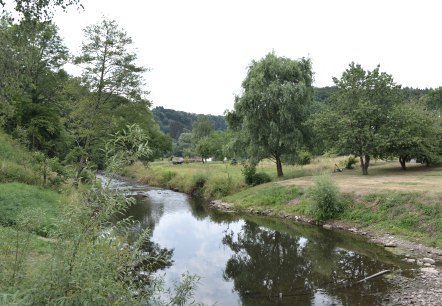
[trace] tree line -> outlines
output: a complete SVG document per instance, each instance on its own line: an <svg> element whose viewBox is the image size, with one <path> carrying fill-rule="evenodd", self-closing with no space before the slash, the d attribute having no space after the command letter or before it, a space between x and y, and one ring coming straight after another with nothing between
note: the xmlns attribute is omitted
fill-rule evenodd
<svg viewBox="0 0 442 306"><path fill-rule="evenodd" d="M23 18L18 22L5 12L0 19L0 39L2 43L0 47L0 126L31 150L41 152L49 158L57 158L63 162L77 167L77 177L80 178L84 169L103 167L104 160L103 145L116 133L126 129L133 124L137 125L151 147L151 153L143 158L150 160L164 155L172 146L172 140L160 131L150 109L151 103L147 98L148 92L143 90L144 82L143 74L147 69L137 64L137 54L131 51L132 40L128 35L115 21L104 19L84 29L84 39L80 54L70 54L59 35L57 26L50 20L42 20L30 17ZM82 69L81 77L70 76L63 68L67 62L72 62Z"/></svg>
<svg viewBox="0 0 442 306"><path fill-rule="evenodd" d="M17 21L5 12L0 21L0 124L2 128L32 150L41 152L49 158L55 158L76 167L77 177L81 178L84 169L102 167L104 162L103 146L111 135L124 130L134 124L133 131L138 131L149 141L150 153L142 158L148 160L168 156L200 156L203 160L209 157L220 159L227 157L248 158L253 164L265 158L272 158L275 162L278 176L283 176L283 164L299 163L301 153L310 152L315 155L330 151L345 155L351 154L359 158L363 175L367 174L371 159L398 157L403 168L408 160L415 158L430 164L439 162L441 154L441 88L420 90L404 88L394 82L393 76L376 68L367 71L357 63L351 63L340 78L333 78L334 86L318 89L313 88L313 71L310 58L294 60L269 53L262 59L252 61L242 85L242 92L235 97L234 109L224 113L229 129L224 131L225 121L215 116L194 115L189 119L180 112L158 108L153 114L144 85L143 75L148 69L137 64L137 54L132 51L132 39L115 21L104 19L84 29L84 40L79 54L71 54L58 34L58 28L50 19L51 6L79 6L79 1L15 1L16 9L23 17ZM63 68L68 61L82 68L81 78L69 75ZM163 134L155 118L168 134Z"/></svg>
<svg viewBox="0 0 442 306"><path fill-rule="evenodd" d="M202 115L181 111L171 109L167 109L161 106L159 106L152 109L152 112L156 121L157 121L160 127L161 131L173 138L176 141L183 132L188 132L192 130L193 123ZM214 129L223 131L227 129L227 124L223 116L209 115L203 115L208 117L209 120L212 124Z"/></svg>
<svg viewBox="0 0 442 306"><path fill-rule="evenodd" d="M429 164L440 163L442 154L442 126L441 121L442 99L442 87L434 90L418 90L407 88L402 90L400 85L395 82L392 75L381 71L379 65L372 70L366 70L359 64L351 62L340 78L333 78L334 86L314 92L313 84L313 73L310 59L303 58L298 60L279 57L272 52L261 59L250 64L247 75L242 84L243 92L235 98L234 109L225 113L230 129L235 132L231 147L239 154L246 152L254 163L266 158L271 158L275 161L278 176L283 176L282 164L296 161L302 151L309 151L319 155L327 151L332 151L339 155L353 155L359 158L362 174L367 175L371 159L378 158L387 159L397 157L403 169L406 169L406 162L413 158Z"/></svg>

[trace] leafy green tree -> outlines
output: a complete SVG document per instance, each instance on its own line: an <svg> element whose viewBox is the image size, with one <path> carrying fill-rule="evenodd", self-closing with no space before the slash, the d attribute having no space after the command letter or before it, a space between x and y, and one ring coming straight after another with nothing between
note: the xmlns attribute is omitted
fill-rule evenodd
<svg viewBox="0 0 442 306"><path fill-rule="evenodd" d="M233 111L227 114L227 120L231 128L239 132L248 145L250 155L257 161L269 157L275 160L278 176L283 176L282 163L281 159L284 154L292 154L303 141L304 128L303 124L306 118L308 108L311 103L313 93L312 82L313 74L310 60L303 58L297 61L282 57L278 57L272 52L259 61L253 61L249 67L247 75L242 84L244 94L236 97Z"/></svg>
<svg viewBox="0 0 442 306"><path fill-rule="evenodd" d="M359 64L351 63L340 79L334 78L334 82L337 88L332 100L322 112L315 115L312 121L314 130L324 141L327 147L332 148L343 154L352 154L359 157L363 175L367 175L371 157L381 154L382 140L379 136L380 129L389 122L389 113L393 106L400 101L400 86L394 83L392 76L379 70L379 66L372 71L365 71Z"/></svg>
<svg viewBox="0 0 442 306"><path fill-rule="evenodd" d="M433 112L427 110L424 104L412 101L398 105L395 105L389 115L389 121L380 131L380 135L383 140L382 144L383 146L382 151L384 155L394 156L398 156L402 169L406 171L406 162L413 158L425 161L428 163L436 161L440 158L442 143L442 128L440 118Z"/></svg>
<svg viewBox="0 0 442 306"><path fill-rule="evenodd" d="M74 62L83 68L82 83L88 89L89 94L77 101L77 107L72 113L72 122L77 145L89 156L99 156L98 149L102 144L104 135L114 130L116 125L125 125L135 123L130 121L121 122L115 122L112 117L118 121L118 116L114 116L117 110L126 114L125 118L132 116L137 117L141 114L149 114L150 102L145 99L146 92L142 89L144 83L143 74L147 69L136 65L137 55L129 50L132 40L125 31L119 28L116 21L104 19L98 23L84 28L85 39L83 43L81 55L76 57ZM143 119L149 122L149 117Z"/></svg>
<svg viewBox="0 0 442 306"><path fill-rule="evenodd" d="M0 120L0 127L7 127L7 122L11 123L15 113L15 106L13 97L18 96L20 92L20 88L18 80L20 74L18 61L16 60L17 52L12 52L14 44L14 34L12 30L13 26L12 19L7 15L3 15L0 19L0 41L2 42L0 45Z"/></svg>
<svg viewBox="0 0 442 306"><path fill-rule="evenodd" d="M195 155L193 151L192 142L192 133L190 132L183 132L179 137L174 151L174 155L179 156L190 156L188 157Z"/></svg>
<svg viewBox="0 0 442 306"><path fill-rule="evenodd" d="M210 136L210 140L212 144L212 156L216 160L224 160L225 157L230 157L228 153L227 146L232 137L232 133L229 131L214 131Z"/></svg>
<svg viewBox="0 0 442 306"><path fill-rule="evenodd" d="M64 142L65 130L61 120L60 90L67 75L62 68L67 59L68 52L57 32L57 27L50 22L43 22L25 19L18 24L4 22L1 31L4 38L0 59L2 66L6 67L4 73L4 86L0 94L4 103L0 112L5 130L12 134L15 130L24 131L31 149L43 151L51 155L59 153ZM3 57L5 48L8 52L8 58Z"/></svg>
<svg viewBox="0 0 442 306"><path fill-rule="evenodd" d="M54 8L59 7L65 10L70 6L76 6L80 8L84 7L80 4L80 0L14 0L14 10L20 14L27 19L37 19L44 18L49 19L53 14ZM4 7L6 2L5 0L0 0L0 6Z"/></svg>
<svg viewBox="0 0 442 306"><path fill-rule="evenodd" d="M212 143L209 137L207 136L199 140L195 147L196 151L196 153L201 157L203 164L207 159L207 158L211 157L213 152L213 148Z"/></svg>
<svg viewBox="0 0 442 306"><path fill-rule="evenodd" d="M143 74L147 69L136 65L137 54L129 51L129 47L133 42L124 30L120 29L115 20L102 19L99 23L89 26L84 29L85 39L82 46L82 54L75 58L75 63L80 65L83 69L83 81L90 89L93 94L93 101L91 101L93 109L98 110L105 103L114 96L120 96L124 97L132 102L142 102L144 95L148 93L142 90L144 83Z"/></svg>
<svg viewBox="0 0 442 306"><path fill-rule="evenodd" d="M195 145L202 139L209 136L213 131L214 127L212 123L207 116L203 115L199 115L194 123L193 122L192 129L192 140Z"/></svg>
<svg viewBox="0 0 442 306"><path fill-rule="evenodd" d="M436 113L436 114L440 119L442 116L442 86L438 88L433 90L426 95L423 99L427 105L428 109Z"/></svg>

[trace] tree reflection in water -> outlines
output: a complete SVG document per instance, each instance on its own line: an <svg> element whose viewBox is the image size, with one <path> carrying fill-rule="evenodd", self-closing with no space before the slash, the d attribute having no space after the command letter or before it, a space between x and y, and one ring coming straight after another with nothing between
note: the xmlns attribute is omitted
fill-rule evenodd
<svg viewBox="0 0 442 306"><path fill-rule="evenodd" d="M226 233L223 239L223 244L227 246L234 252L227 262L223 276L226 281L233 281L235 289L238 293L243 305L308 305L312 304L339 305L373 305L382 303L382 293L387 291L389 286L388 282L384 280L355 284L356 281L384 269L392 268L387 265L375 261L365 256L339 247L338 242L323 235L309 239L292 233L290 235L262 227L251 221L246 221L241 231L236 234L232 231ZM349 296L349 290L355 291Z"/></svg>
<svg viewBox="0 0 442 306"><path fill-rule="evenodd" d="M173 258L173 249L163 248L157 243L151 241L151 237L156 225L164 214L164 205L157 205L153 210L151 205L144 205L143 196L141 195L134 195L135 203L128 208L124 216L120 218L125 218L130 217L131 220L134 221L130 229L129 236L129 241L131 244L136 242L143 233L148 229L148 235L141 245L141 249L144 254L144 259L140 261L139 265L133 269L139 272L145 271L149 271L153 273L171 266L173 263L172 256Z"/></svg>

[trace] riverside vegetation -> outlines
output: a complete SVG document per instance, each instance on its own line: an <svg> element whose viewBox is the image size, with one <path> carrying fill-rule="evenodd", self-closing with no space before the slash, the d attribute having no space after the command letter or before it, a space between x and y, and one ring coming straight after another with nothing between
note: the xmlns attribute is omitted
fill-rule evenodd
<svg viewBox="0 0 442 306"><path fill-rule="evenodd" d="M40 168L32 164L33 156L7 136L0 132L1 141L0 152L0 208L0 305L78 305L83 304L106 305L137 305L142 302L149 301L157 305L170 304L183 304L189 301L193 289L197 281L196 276L185 274L181 284L174 288L164 288L160 278L153 276L153 272L166 264L170 259L167 252L158 252L153 249L145 249L149 244L149 232L142 233L136 242L131 245L126 244L131 224L130 220L125 220L112 224L114 216L122 213L130 204L131 200L115 191L104 188L91 188L84 184L72 189L72 182L54 186L43 186L43 180L34 169ZM112 157L117 156L117 167L123 164L114 147ZM109 170L116 164L110 157ZM57 175L51 171L50 176Z"/></svg>
<svg viewBox="0 0 442 306"><path fill-rule="evenodd" d="M112 225L113 216L125 210L131 202L112 191L95 186L94 174L99 169L134 177L149 184L172 188L208 199L219 199L232 204L229 209L250 212L306 215L319 221L331 218L403 235L441 248L441 169L414 164L402 173L389 163L377 162L375 158L398 158L404 171L408 160L416 158L430 165L440 164L442 153L442 88L427 90L403 89L378 66L371 72L352 62L339 79L334 77L334 87L323 90L313 88L312 59L293 60L270 53L260 60L251 62L239 96L235 97L234 109L225 113L228 130L216 130L208 116L196 116L189 131L177 121L164 120L159 122L168 126L169 136L164 134L155 120L144 84L146 68L138 65L131 38L114 20L103 19L85 28L81 51L74 55L70 53L51 18L54 8L82 7L80 0L12 0L13 15L6 12L5 1L0 1L0 109L0 304L14 305L33 304L58 305L95 304L126 305L148 300L155 304L182 304L189 300L197 278L186 274L177 290L165 294L160 281L152 276L154 271L168 262L167 252L154 254L145 249L150 234L145 233L131 246L126 244L129 220ZM168 162L154 162L146 169L145 164L172 155L187 157L198 156L203 163L171 166ZM358 157L364 177L356 176L352 170L332 174L336 163L341 167L354 162ZM248 160L247 167L218 163L204 163L210 156L221 161L224 157ZM70 75L64 69L66 63L78 65L82 71L81 78ZM354 155L353 160L344 157L311 159L313 155L321 156L326 152L335 152L337 156ZM276 174L271 169L270 158L276 162Z"/></svg>
<svg viewBox="0 0 442 306"><path fill-rule="evenodd" d="M211 199L220 199L224 202L231 204L229 209L241 212L265 213L270 211L274 215L304 215L310 218L320 220L333 219L380 232L388 232L434 247L442 248L442 191L440 187L442 183L442 167L427 167L421 164L409 164L408 171L401 170L397 162L378 161L372 162L372 174L368 177L359 175L357 169L346 169L341 172L334 172L336 163L343 168L348 164L348 157L321 157L313 160L311 164L302 166L287 166L284 179L277 178L273 170L273 163L265 160L257 165L258 172L266 173L273 181L253 187L246 184L242 171L242 166L219 162L200 164L192 163L174 166L171 162L153 162L147 169L138 163L128 167L121 173L144 183L170 188Z"/></svg>

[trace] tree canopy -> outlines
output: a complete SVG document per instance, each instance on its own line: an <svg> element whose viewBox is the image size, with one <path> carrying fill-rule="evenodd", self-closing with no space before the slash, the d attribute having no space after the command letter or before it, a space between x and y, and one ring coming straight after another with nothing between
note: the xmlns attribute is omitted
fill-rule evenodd
<svg viewBox="0 0 442 306"><path fill-rule="evenodd" d="M256 161L266 158L273 158L276 164L278 176L283 176L282 163L281 159L284 154L294 154L303 142L304 129L303 125L308 112L308 108L312 101L313 89L312 84L313 74L310 60L303 58L299 60L293 60L283 57L278 57L272 52L259 61L253 61L249 67L247 75L242 84L243 93L235 98L234 110L226 114L229 126L240 134L238 138L247 143L251 157Z"/></svg>
<svg viewBox="0 0 442 306"><path fill-rule="evenodd" d="M79 8L83 8L79 0L14 0L14 10L21 15L26 19L42 19L40 18L49 19L53 16L53 11L58 7L64 10L71 6L75 6ZM0 0L0 6L4 7L6 2L5 0Z"/></svg>
<svg viewBox="0 0 442 306"><path fill-rule="evenodd" d="M340 154L352 154L359 157L363 174L367 174L371 158L380 154L380 141L379 132L389 121L389 112L394 105L400 101L400 86L395 83L391 75L380 71L379 66L372 71L366 71L359 64L351 63L339 79L333 78L337 89L330 104L321 112L314 116L313 123L315 133L326 142L328 147L335 148Z"/></svg>

